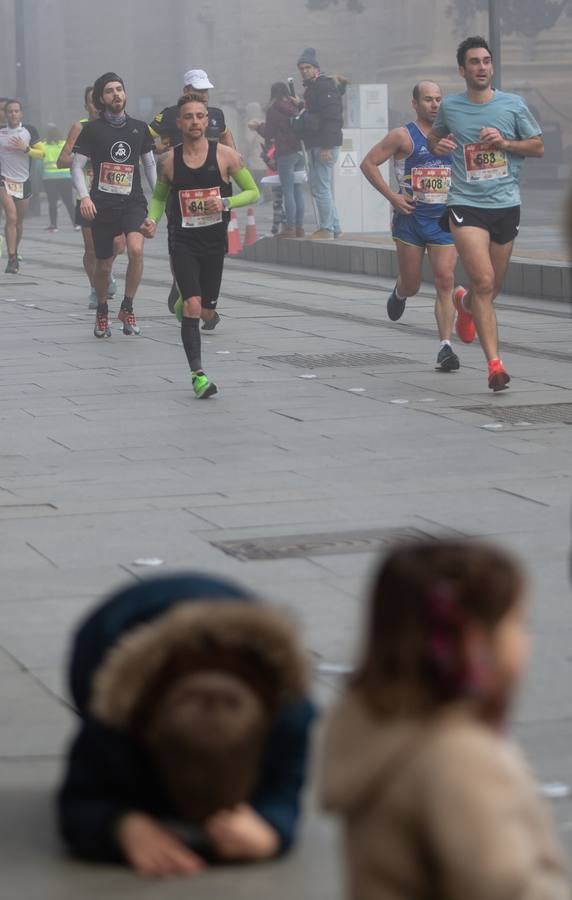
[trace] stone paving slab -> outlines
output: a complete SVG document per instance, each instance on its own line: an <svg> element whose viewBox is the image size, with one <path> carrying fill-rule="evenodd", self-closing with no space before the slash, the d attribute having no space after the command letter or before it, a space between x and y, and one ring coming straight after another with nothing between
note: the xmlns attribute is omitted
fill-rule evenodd
<svg viewBox="0 0 572 900"><path fill-rule="evenodd" d="M214 400L199 404L192 396L177 324L165 309L168 280L164 232L147 246L146 271L136 308L144 330L141 338L125 338L115 330L110 341L95 341L80 262L80 238L69 228L47 237L33 218L27 226L20 277L0 276L0 561L3 589L0 604L0 726L7 739L0 751L2 895L12 898L170 897L219 895L336 900L343 895L332 824L316 811L311 789L303 844L289 860L260 868L212 872L193 883L147 884L114 867L92 868L66 860L53 833L50 803L74 719L67 705L63 666L71 630L96 600L120 584L142 579L151 571L135 564L142 557L158 556L170 572L194 567L233 577L292 614L302 626L316 668L316 696L325 707L341 688L339 670L352 665L363 619L365 593L377 552L240 561L219 548L226 541L332 534L333 543L360 529L414 528L425 533L483 535L512 547L531 569L531 623L537 652L515 716L515 728L542 780L572 783L570 680L572 625L568 576L571 425L495 426L494 411L513 405L572 403L571 319L562 304L504 295L498 303L503 355L513 377L510 390L495 398L487 391L484 363L478 346L460 346L462 369L450 376L433 371L437 345L430 294L424 289L408 306L402 322L387 322L384 304L391 282L371 277L228 260L223 285L221 326L204 341L204 363L222 391ZM397 363L299 368L267 356L383 353L401 360ZM554 803L564 842L572 850L572 802ZM116 263L120 283L126 266L122 258ZM475 410L490 406L490 417Z"/></svg>

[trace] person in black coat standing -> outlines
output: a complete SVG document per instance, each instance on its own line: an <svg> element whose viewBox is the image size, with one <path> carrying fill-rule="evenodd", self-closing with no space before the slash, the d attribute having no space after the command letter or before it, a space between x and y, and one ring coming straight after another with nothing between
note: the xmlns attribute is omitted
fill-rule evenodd
<svg viewBox="0 0 572 900"><path fill-rule="evenodd" d="M341 235L341 228L333 194L333 172L343 140L342 131L343 124L342 91L337 80L321 72L314 47L303 50L298 62L298 68L303 80L304 88L304 110L300 118L299 127L308 152L310 169L310 188L316 203L319 221L319 229L311 235L312 239L332 239Z"/></svg>
<svg viewBox="0 0 572 900"><path fill-rule="evenodd" d="M300 811L299 798L304 779L310 728L315 711L306 689L306 662L296 631L284 616L263 605L232 583L195 572L150 579L119 591L88 615L74 637L69 667L70 689L80 720L57 799L60 832L71 852L85 860L126 863L141 874L155 876L192 875L215 862L264 860L285 852L293 843Z"/></svg>

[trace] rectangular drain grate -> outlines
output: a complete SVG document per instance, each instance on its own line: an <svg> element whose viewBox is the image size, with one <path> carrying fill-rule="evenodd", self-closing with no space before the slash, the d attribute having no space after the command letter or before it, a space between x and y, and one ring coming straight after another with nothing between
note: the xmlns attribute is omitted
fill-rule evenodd
<svg viewBox="0 0 572 900"><path fill-rule="evenodd" d="M572 403L557 403L553 404L522 405L518 406L502 406L490 405L478 407L463 407L465 411L487 416L496 421L511 425L524 424L552 424L557 423L572 424Z"/></svg>
<svg viewBox="0 0 572 900"><path fill-rule="evenodd" d="M246 540L232 540L211 542L211 545L240 561L267 560L375 552L385 545L408 540L427 539L429 535L413 527L397 529L374 529L308 534L298 534Z"/></svg>
<svg viewBox="0 0 572 900"><path fill-rule="evenodd" d="M259 359L275 362L288 364L299 368L312 369L323 367L357 367L379 365L410 364L412 360L379 352L359 352L353 353L342 352L329 354L303 354L299 353L271 356L263 356Z"/></svg>

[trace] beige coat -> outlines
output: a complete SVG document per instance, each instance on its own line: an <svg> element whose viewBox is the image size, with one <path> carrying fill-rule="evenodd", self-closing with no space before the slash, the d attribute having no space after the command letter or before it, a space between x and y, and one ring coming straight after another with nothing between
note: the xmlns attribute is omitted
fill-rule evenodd
<svg viewBox="0 0 572 900"><path fill-rule="evenodd" d="M385 723L375 720L355 694L349 693L337 705L327 725L320 792L323 806L343 820L350 900L568 900L572 897L560 848L544 805L519 750L507 740L460 709L426 723L402 720Z"/></svg>

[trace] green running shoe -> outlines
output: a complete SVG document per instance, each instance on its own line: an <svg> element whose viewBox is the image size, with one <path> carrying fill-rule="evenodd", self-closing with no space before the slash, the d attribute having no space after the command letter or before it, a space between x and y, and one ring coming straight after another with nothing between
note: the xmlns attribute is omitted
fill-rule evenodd
<svg viewBox="0 0 572 900"><path fill-rule="evenodd" d="M214 383L210 382L207 376L203 373L192 375L192 384L195 395L198 399L205 399L217 393L218 389Z"/></svg>
<svg viewBox="0 0 572 900"><path fill-rule="evenodd" d="M181 296L179 296L174 305L174 309L173 310L176 317L179 322L182 322L183 314L183 301Z"/></svg>

